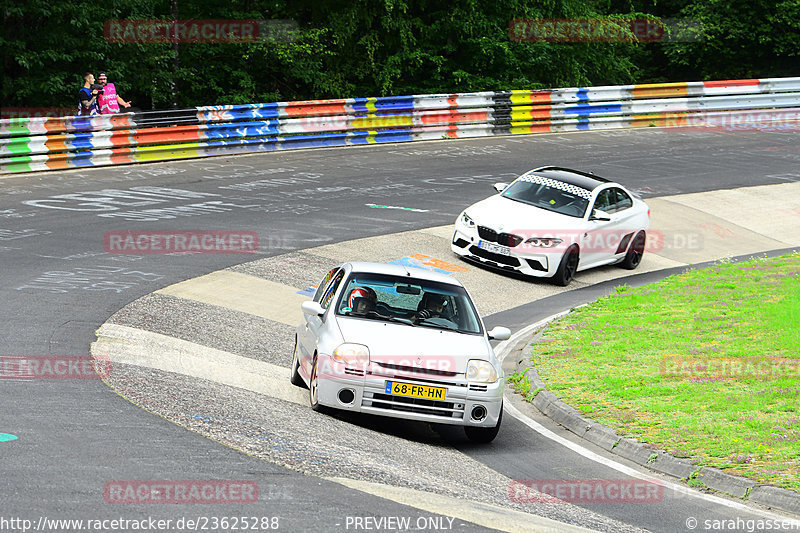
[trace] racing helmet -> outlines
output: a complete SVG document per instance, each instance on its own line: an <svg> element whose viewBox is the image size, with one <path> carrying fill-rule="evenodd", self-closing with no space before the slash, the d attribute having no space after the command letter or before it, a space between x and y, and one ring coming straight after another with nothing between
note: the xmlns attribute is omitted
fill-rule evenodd
<svg viewBox="0 0 800 533"><path fill-rule="evenodd" d="M373 303L377 303L377 295L373 289L369 287L357 287L351 291L348 297L348 307L355 308L356 298L365 298L369 300Z"/></svg>

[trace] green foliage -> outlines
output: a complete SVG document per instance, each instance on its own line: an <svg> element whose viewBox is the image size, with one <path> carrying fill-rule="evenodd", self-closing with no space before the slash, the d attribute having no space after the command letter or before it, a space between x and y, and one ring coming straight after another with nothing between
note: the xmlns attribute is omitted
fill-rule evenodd
<svg viewBox="0 0 800 533"><path fill-rule="evenodd" d="M141 109L308 99L615 84L717 78L795 75L800 7L798 0L695 0L550 0L536 3L523 0L232 0L222 3L212 0L113 0L109 2L84 2L77 0L30 0L4 4L1 44L3 58L2 101L4 106L43 107L74 107L83 71L107 70L119 93ZM646 13L671 18L691 18L703 22L709 39L694 43L517 42L509 38L509 22L514 19L542 18L639 17ZM292 40L245 43L110 43L103 37L103 23L113 19L171 19L174 4L179 19L295 20L299 27Z"/></svg>
<svg viewBox="0 0 800 533"><path fill-rule="evenodd" d="M698 42L676 43L666 50L666 57L676 69L698 79L722 79L793 76L797 75L797 63L800 50L800 0L703 0L688 4L680 11L680 16L701 21L706 38Z"/></svg>

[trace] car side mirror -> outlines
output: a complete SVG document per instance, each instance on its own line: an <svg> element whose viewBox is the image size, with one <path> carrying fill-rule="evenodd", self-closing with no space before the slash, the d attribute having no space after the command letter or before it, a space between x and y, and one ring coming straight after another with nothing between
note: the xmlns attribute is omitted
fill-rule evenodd
<svg viewBox="0 0 800 533"><path fill-rule="evenodd" d="M603 211L598 209L594 209L591 216L589 220L606 221L610 221L611 219L610 215Z"/></svg>
<svg viewBox="0 0 800 533"><path fill-rule="evenodd" d="M500 326L497 326L488 332L488 336L490 340L498 340L503 341L509 339L511 335L511 330L508 328Z"/></svg>
<svg viewBox="0 0 800 533"><path fill-rule="evenodd" d="M308 315L312 315L321 316L325 313L325 309L317 302L313 301L306 301L301 304L301 309L304 314Z"/></svg>
<svg viewBox="0 0 800 533"><path fill-rule="evenodd" d="M508 184L499 182L493 185L493 188L499 193L503 192L508 186Z"/></svg>

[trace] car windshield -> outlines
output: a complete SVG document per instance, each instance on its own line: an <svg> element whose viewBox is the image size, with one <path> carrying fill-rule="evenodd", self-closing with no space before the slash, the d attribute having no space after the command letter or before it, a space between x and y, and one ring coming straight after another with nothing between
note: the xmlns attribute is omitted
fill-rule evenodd
<svg viewBox="0 0 800 533"><path fill-rule="evenodd" d="M569 216L580 218L584 216L589 203L591 192L585 189L561 181L535 176L524 176L515 181L502 192L503 197L537 207Z"/></svg>
<svg viewBox="0 0 800 533"><path fill-rule="evenodd" d="M352 273L339 298L336 308L336 314L360 319L398 322L406 325L451 330L472 334L482 334L482 328L476 310L463 287L456 285L406 277L367 273Z"/></svg>

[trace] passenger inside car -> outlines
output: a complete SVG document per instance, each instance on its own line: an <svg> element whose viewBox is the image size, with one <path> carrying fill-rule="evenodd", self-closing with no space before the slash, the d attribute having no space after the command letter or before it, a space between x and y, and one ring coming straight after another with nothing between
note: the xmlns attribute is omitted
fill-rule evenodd
<svg viewBox="0 0 800 533"><path fill-rule="evenodd" d="M429 318L435 318L440 316L444 311L446 300L444 295L434 293L426 292L418 305L417 311L418 311L414 318L416 322L422 320Z"/></svg>

